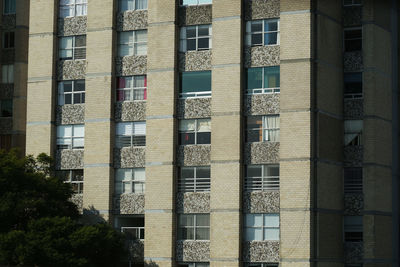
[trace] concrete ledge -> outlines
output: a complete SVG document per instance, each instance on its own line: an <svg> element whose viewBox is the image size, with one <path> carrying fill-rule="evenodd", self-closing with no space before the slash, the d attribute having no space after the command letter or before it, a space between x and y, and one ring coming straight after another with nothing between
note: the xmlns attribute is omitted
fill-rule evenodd
<svg viewBox="0 0 400 267"><path fill-rule="evenodd" d="M188 6L180 7L178 13L179 11L179 18L178 16L179 25L181 26L192 25L207 24L211 24L212 22L212 5L200 5L196 6Z"/></svg>
<svg viewBox="0 0 400 267"><path fill-rule="evenodd" d="M203 51L189 51L185 53L179 53L179 70L182 71L198 71L211 70L212 68L211 60L212 56L212 51L210 50L205 50Z"/></svg>
<svg viewBox="0 0 400 267"><path fill-rule="evenodd" d="M176 208L178 213L210 213L210 193L206 192L188 192L184 193L182 192L178 192L177 195L177 199Z"/></svg>
<svg viewBox="0 0 400 267"><path fill-rule="evenodd" d="M263 46L249 47L245 47L245 55L244 64L245 68L256 67L272 66L276 66L280 65L280 47L279 45L275 45L273 46Z"/></svg>
<svg viewBox="0 0 400 267"><path fill-rule="evenodd" d="M122 76L141 75L145 75L147 72L147 55L140 55L136 56L131 56L117 57L116 60L116 76Z"/></svg>
<svg viewBox="0 0 400 267"><path fill-rule="evenodd" d="M252 192L244 192L243 199L243 207L244 213L279 213L280 209L280 195L279 191L254 191Z"/></svg>
<svg viewBox="0 0 400 267"><path fill-rule="evenodd" d="M56 106L56 119L57 125L70 124L84 124L85 116L85 104L66 104L68 105Z"/></svg>
<svg viewBox="0 0 400 267"><path fill-rule="evenodd" d="M87 23L87 16L75 16L77 17L59 18L58 23L58 35L61 36L86 35Z"/></svg>
<svg viewBox="0 0 400 267"><path fill-rule="evenodd" d="M181 145L178 149L178 165L181 166L201 166L210 165L211 163L211 145Z"/></svg>
<svg viewBox="0 0 400 267"><path fill-rule="evenodd" d="M124 102L116 102L115 105L115 120L118 121L142 121L146 120L146 101L128 101Z"/></svg>
<svg viewBox="0 0 400 267"><path fill-rule="evenodd" d="M146 148L144 146L142 147L132 147L114 148L114 167L117 168L125 168L144 167L145 165L145 152Z"/></svg>
<svg viewBox="0 0 400 267"><path fill-rule="evenodd" d="M86 60L62 60L57 62L57 79L60 80L70 80L85 79L86 77L86 70L87 64Z"/></svg>
<svg viewBox="0 0 400 267"><path fill-rule="evenodd" d="M206 240L198 240L200 241L192 240L177 240L176 245L176 260L178 261L189 262L208 262L210 259L210 241Z"/></svg>
<svg viewBox="0 0 400 267"><path fill-rule="evenodd" d="M245 98L245 115L249 116L250 115L260 115L279 114L280 112L280 94L278 93L275 93L271 94L263 94L247 95Z"/></svg>
<svg viewBox="0 0 400 267"><path fill-rule="evenodd" d="M182 119L204 118L210 118L211 116L211 98L190 98L186 99L179 99L178 111L177 113L179 118Z"/></svg>
<svg viewBox="0 0 400 267"><path fill-rule="evenodd" d="M59 170L82 169L84 168L84 150L82 149L61 149L56 151L56 169Z"/></svg>
<svg viewBox="0 0 400 267"><path fill-rule="evenodd" d="M143 29L147 29L148 25L148 11L146 10L128 10L130 11L121 12L117 14L117 31L127 31Z"/></svg>
<svg viewBox="0 0 400 267"><path fill-rule="evenodd" d="M246 241L243 245L243 261L248 262L279 262L279 251L280 241Z"/></svg>
<svg viewBox="0 0 400 267"><path fill-rule="evenodd" d="M121 194L121 195L114 198L114 213L117 214L144 214L145 199L145 195L142 193L131 193L127 194Z"/></svg>
<svg viewBox="0 0 400 267"><path fill-rule="evenodd" d="M279 156L280 142L254 142L252 143L245 143L245 149L244 154L245 164L260 164L275 163L279 163Z"/></svg>

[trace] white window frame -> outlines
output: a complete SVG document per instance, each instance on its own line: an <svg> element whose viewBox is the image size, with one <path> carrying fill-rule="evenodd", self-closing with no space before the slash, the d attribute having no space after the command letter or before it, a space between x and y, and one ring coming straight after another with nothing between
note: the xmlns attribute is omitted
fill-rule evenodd
<svg viewBox="0 0 400 267"><path fill-rule="evenodd" d="M212 0L207 0L210 2L202 3L204 0L194 0L197 2L194 4L183 4L183 0L180 0L179 4L181 5L179 6L191 6L204 5L208 5L212 4Z"/></svg>
<svg viewBox="0 0 400 267"><path fill-rule="evenodd" d="M74 184L76 184L78 189L78 192L75 192L75 194L83 194L84 184L84 170L82 169L76 169L72 170L59 170L65 172L69 172L68 175L68 180L64 180L64 183L68 183L72 185L71 186ZM72 179L74 171L75 172L77 171L82 171L81 180L76 181Z"/></svg>
<svg viewBox="0 0 400 267"><path fill-rule="evenodd" d="M193 229L193 235L194 239L179 239L182 240L210 240L208 239L196 239L197 229L208 229L208 235L210 238L210 215L208 214L179 214L178 217L178 232L180 232L180 229L184 228L187 229ZM184 226L180 225L180 217L183 216L193 216L193 225L189 226ZM206 215L209 217L209 225L207 226L197 226L197 216L203 216Z"/></svg>
<svg viewBox="0 0 400 267"><path fill-rule="evenodd" d="M117 88L117 101L120 102L139 101L146 100L145 96L147 89L147 76L145 75L135 75L133 76L129 76L119 77L117 78L131 79L131 87ZM145 82L145 86L143 87L134 87L135 81L135 80L140 77L144 77ZM118 100L118 94L121 90L122 91L124 96L124 100ZM125 98L125 92L129 92L129 98L127 101ZM143 98L139 97L139 98L134 97L139 95L139 96L143 95Z"/></svg>
<svg viewBox="0 0 400 267"><path fill-rule="evenodd" d="M359 27L348 27L343 29L343 52L348 53L360 51L362 51L363 47L363 42L362 44L364 34L363 33L363 29L360 25ZM357 39L347 39L345 38L347 30L348 31L352 31L354 30L360 30L361 32L361 50L350 51L346 51L346 40L359 40Z"/></svg>
<svg viewBox="0 0 400 267"><path fill-rule="evenodd" d="M18 0L3 0L3 14L6 15L16 14L16 1ZM4 9L6 8L6 2L8 2L11 4L8 6L15 8L13 9L15 10L8 10ZM14 4L12 5L11 5L12 2Z"/></svg>
<svg viewBox="0 0 400 267"><path fill-rule="evenodd" d="M148 44L147 37L147 30L135 30L131 31L127 31L119 32L118 41L118 55L119 57L139 55L147 55L147 51L148 47L147 42ZM133 36L133 42L121 42L121 34L132 34ZM124 55L123 56L121 47L123 46L128 46L129 48L131 47L133 51L133 54ZM141 54L136 53L138 44L146 44L146 49L145 53ZM146 41L140 41L142 42L137 41L137 40L136 36L138 32L141 32L146 33Z"/></svg>
<svg viewBox="0 0 400 267"><path fill-rule="evenodd" d="M212 49L212 26L213 25L210 24L206 25L198 25L181 27L180 32L180 52L195 51L201 51L208 50ZM195 40L196 42L196 49L194 50L187 50L187 41L190 40ZM199 39L208 39L208 48L199 48ZM202 27L208 27L208 31L209 35L205 36L199 36L199 28L201 28ZM187 37L187 32L188 28L191 29L189 28L195 29L196 33L195 37Z"/></svg>
<svg viewBox="0 0 400 267"><path fill-rule="evenodd" d="M66 4L62 4L61 0L60 0L59 9L59 17L62 18L72 17L81 16L86 16L87 14L87 4L88 6L87 0L65 0L69 2ZM73 14L72 16L64 16L62 15L62 11L63 7L70 7L67 9L71 9ZM79 6L81 6L83 11L82 14L77 15L77 10Z"/></svg>
<svg viewBox="0 0 400 267"><path fill-rule="evenodd" d="M211 134L211 119L209 118L205 118L203 119L188 119L180 120L179 127L179 134L186 133L194 133L194 144L189 144L192 145L196 145L198 144L197 137L198 133L205 132L210 132ZM181 122L183 121L194 121L195 123L195 127L193 131L187 130L181 130ZM198 126L199 120L207 121L207 119L210 123L210 131L200 131L198 130ZM187 145L189 145L188 143Z"/></svg>
<svg viewBox="0 0 400 267"><path fill-rule="evenodd" d="M57 126L57 143L58 149L83 149L84 147L84 124L78 124L74 125L63 125ZM60 132L62 128L71 128L71 136L60 136ZM75 136L75 135L76 130L74 129L78 127L83 129L83 136ZM81 139L82 145L75 145L76 142ZM60 141L70 140L70 144L63 144L65 143ZM63 146L68 146L66 147Z"/></svg>
<svg viewBox="0 0 400 267"><path fill-rule="evenodd" d="M277 263L245 263L244 267L277 267L280 265Z"/></svg>
<svg viewBox="0 0 400 267"><path fill-rule="evenodd" d="M247 46L269 46L280 45L280 19L264 19L260 20L256 20L248 21L246 23L246 42L245 42ZM265 44L265 34L271 33L275 33L276 32L277 34L277 43L275 44ZM275 31L265 31L265 22L277 22L277 30ZM251 40L251 36L254 34L261 34L262 36L262 44L253 44ZM262 25L262 29L261 31L253 32L251 30L251 26L253 22L258 22L261 21Z"/></svg>
<svg viewBox="0 0 400 267"><path fill-rule="evenodd" d="M59 40L59 59L62 60L85 60L86 58L86 35L78 35L76 36L70 36L60 37ZM62 49L61 46L62 40L72 39L72 46L69 48ZM81 46L77 47L76 44L76 39L77 37L81 37L84 36L85 40L85 46ZM61 51L71 51L72 53L72 57L61 57Z"/></svg>
<svg viewBox="0 0 400 267"><path fill-rule="evenodd" d="M117 148L128 147L144 147L146 144L146 122L144 121L137 121L133 122L120 122L116 124L116 146ZM122 127L122 125L130 125L132 133L131 135L119 134L118 131L119 127ZM122 141L121 138L126 138L129 137L130 141L130 145L128 146L124 146ZM144 133L134 133L134 129L139 127L135 125L141 125L142 131L144 128ZM134 137L139 137L139 141L141 138L143 142L138 145L134 145L136 141L134 143Z"/></svg>
<svg viewBox="0 0 400 267"><path fill-rule="evenodd" d="M2 78L1 83L6 84L13 84L14 82L14 65L12 64L5 64L7 65L2 65Z"/></svg>
<svg viewBox="0 0 400 267"><path fill-rule="evenodd" d="M197 177L197 171L200 169L208 168L209 173L210 171L210 166L197 166L193 167L191 166L187 166L185 167L181 167L180 172L178 183L178 191L181 192L208 192L210 191L211 183L211 177L205 178L203 178ZM182 175L182 171L185 169L193 169L193 178L183 178Z"/></svg>
<svg viewBox="0 0 400 267"><path fill-rule="evenodd" d="M261 88L247 89L246 90L246 94L248 95L265 94L269 94L280 93L280 87L265 87L265 68L269 68L267 67L254 67L257 68L261 68L262 70L262 86ZM280 74L280 66L268 66L271 67L279 67L279 76Z"/></svg>
<svg viewBox="0 0 400 267"><path fill-rule="evenodd" d="M3 32L3 37L2 48L5 49L14 49L15 47L15 32L13 31L5 31L7 32ZM6 37L8 34L8 41L6 44ZM12 46L11 47L11 42L14 45ZM10 41L13 40L13 42Z"/></svg>
<svg viewBox="0 0 400 267"><path fill-rule="evenodd" d="M254 240L250 240L247 235L247 229L261 229L262 235L262 236L261 240L255 240L256 241L266 241L264 240L273 241L279 241L280 238L276 239L271 239L265 236L265 231L263 230L269 229L273 229L278 230L280 237L280 215L276 213L247 213L246 215L245 213L244 224L244 232L245 240L248 241L254 241ZM261 215L262 217L262 226L250 226L246 225L248 216L255 216L257 215ZM278 227L274 226L266 226L267 222L265 218L267 216L271 216L278 217Z"/></svg>
<svg viewBox="0 0 400 267"><path fill-rule="evenodd" d="M269 168L278 168L279 171L281 169L280 168L279 164L275 164L261 165L253 164L255 165L247 165L246 168L246 172L244 184L244 191L278 191L280 188L280 175L276 176L268 176L266 175L268 167ZM261 168L261 176L259 177L248 177L247 174L247 168L249 168L250 167L252 168L257 167Z"/></svg>
<svg viewBox="0 0 400 267"><path fill-rule="evenodd" d="M121 13L122 12L133 10L147 10L148 8L148 0L119 0L118 3L118 9ZM132 2L133 9L124 9L124 10L120 7L122 7L122 2ZM138 8L138 3L140 2L142 2L146 3L146 8Z"/></svg>
<svg viewBox="0 0 400 267"><path fill-rule="evenodd" d="M346 4L346 0L343 0L343 6L347 7L348 6L361 6L362 4L362 0L359 0L360 3L354 3L358 0L351 0L352 3L348 4Z"/></svg>
<svg viewBox="0 0 400 267"><path fill-rule="evenodd" d="M84 81L84 87L85 85L85 80L72 80L70 81L62 81L58 83L58 105L63 106L63 105L67 105L69 104L65 104L65 95L71 95L71 104L84 104L85 102L85 90L83 91L75 91L76 83L79 81ZM71 83L71 92L64 92L64 84L67 83ZM80 95L81 102L77 103L75 103L75 100L74 95L76 95L76 94Z"/></svg>
<svg viewBox="0 0 400 267"><path fill-rule="evenodd" d="M257 130L262 131L262 142L279 142L280 128L280 116L278 115L256 115L254 116L247 116L250 117L261 117L262 123L262 127L260 128L247 128L246 130L248 136L249 132ZM277 125L274 127L268 127L267 123L267 119L270 118L275 118L273 117L277 118ZM269 134L270 130L272 132L277 132L277 136L276 140L269 140ZM253 142L251 141L246 141L249 142Z"/></svg>
<svg viewBox="0 0 400 267"><path fill-rule="evenodd" d="M141 193L145 193L145 178L144 176L144 180L136 178L135 175L135 171L143 171L145 177L145 168L120 168L115 170L115 194L118 195L122 194ZM126 170L130 171L130 179L124 180L126 179L117 179L119 173L125 174L126 173L122 171L126 171ZM129 192L125 192L124 188L125 188L126 183L130 185L130 190ZM117 186L121 186L120 191L122 192L120 193L117 192ZM141 189L136 192L136 186L137 185ZM124 178L126 178L125 175Z"/></svg>

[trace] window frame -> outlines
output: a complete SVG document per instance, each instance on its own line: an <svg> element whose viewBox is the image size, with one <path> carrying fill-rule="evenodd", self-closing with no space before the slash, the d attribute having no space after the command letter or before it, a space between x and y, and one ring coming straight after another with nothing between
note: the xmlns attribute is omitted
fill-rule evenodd
<svg viewBox="0 0 400 267"><path fill-rule="evenodd" d="M245 241L279 241L280 239L280 214L278 213L245 213L244 216L244 225L243 223L244 231L244 237ZM255 216L257 215L261 215L262 217L262 226L249 226L245 223L247 223L247 216ZM262 235L262 239L260 240L251 240L247 235L247 229L261 229ZM277 239L268 239L265 235L265 230L267 229L277 229L278 231L279 238ZM278 217L278 221L279 225L278 227L274 226L269 226L265 225L267 224L265 218L269 216L273 216Z"/></svg>
<svg viewBox="0 0 400 267"><path fill-rule="evenodd" d="M86 60L86 43L87 45L86 35L77 35L73 36L67 36L59 37L59 43L58 56L59 60ZM61 42L64 40L69 40L67 39L72 39L72 44L71 48L61 48ZM76 46L76 39L79 37L84 37L85 45L83 46ZM71 51L72 56L70 57L61 57L62 51Z"/></svg>
<svg viewBox="0 0 400 267"><path fill-rule="evenodd" d="M145 192L146 177L145 168L119 168L115 169L115 182L114 180L115 187L114 189L115 195L132 194L144 194ZM122 179L122 180L117 179L118 173L122 171L123 170L129 170L131 175L129 180ZM135 171L137 171L138 170L143 171L144 173L144 178L145 179L141 180L137 178L135 180ZM125 188L125 184L129 184L130 186L130 192L127 192L123 189ZM135 189L136 189L135 185L140 185L141 189L137 193ZM120 183L121 188L120 190L121 194L117 192L117 187L119 183ZM124 177L122 178L125 178L125 174Z"/></svg>
<svg viewBox="0 0 400 267"><path fill-rule="evenodd" d="M15 31L7 31L3 32L2 48L5 49L15 49Z"/></svg>
<svg viewBox="0 0 400 267"><path fill-rule="evenodd" d="M203 25L198 25L184 26L180 28L180 46L179 51L181 52L196 51L202 51L211 50L212 48L212 25L210 24L205 24ZM208 39L208 47L206 48L199 48L199 39ZM195 44L196 48L193 50L188 50L187 48L187 44L188 40L195 40L196 46ZM208 35L200 36L199 35L199 28L204 28L207 27L208 29ZM187 31L188 29L192 29L194 28L196 32L196 33L194 37L187 37Z"/></svg>
<svg viewBox="0 0 400 267"><path fill-rule="evenodd" d="M344 242L362 242L363 240L363 216L358 216L347 215L343 216L343 238ZM351 219L349 218L353 218L360 221L361 223L362 224L351 223L353 224L347 223L346 225L346 219ZM360 238L357 238L357 235L360 235Z"/></svg>
<svg viewBox="0 0 400 267"><path fill-rule="evenodd" d="M206 145L211 144L211 119L209 118L202 118L200 119L184 119L179 121L179 126L178 130L179 138L179 145ZM189 134L192 133L194 134L194 143L192 144L182 144L181 139L181 134ZM201 133L210 133L210 143L198 143L198 134ZM194 130L193 131L189 130L181 130L181 125L183 122L184 121L195 121L194 128ZM210 131L199 131L198 128L199 121L206 121L208 120L210 124Z"/></svg>
<svg viewBox="0 0 400 267"><path fill-rule="evenodd" d="M349 146L361 146L363 143L363 132L364 124L363 120L357 120L359 119L353 120L355 119L351 119L347 120L344 120L344 144L346 147ZM347 130L347 128L350 128L351 121L354 121L354 124L359 123L361 123L361 130L357 132L355 131ZM356 135L355 137L351 139L351 141L347 143L346 140L349 135ZM347 123L349 127L346 127L346 121Z"/></svg>
<svg viewBox="0 0 400 267"><path fill-rule="evenodd" d="M363 49L363 28L362 26L359 26L355 27L347 27L343 29L343 52L346 53L357 52L361 52ZM348 40L352 41L356 40L360 40L361 44L360 50L347 50L346 41L350 41ZM353 31L355 30L360 30L361 34L361 36L360 38L356 38L346 39L346 32L349 31Z"/></svg>
<svg viewBox="0 0 400 267"><path fill-rule="evenodd" d="M87 16L87 12L88 0L66 0L70 2L67 4L62 4L60 0L59 5L59 18L68 18L82 16ZM73 15L71 16L64 16L62 15L62 11L63 7L71 7L68 9L72 9L73 11ZM77 15L77 10L78 6L80 6L84 7L84 14ZM77 1L82 1L82 3L77 3Z"/></svg>
<svg viewBox="0 0 400 267"><path fill-rule="evenodd" d="M12 98L10 99L1 99L0 102L0 118L9 118L13 117L13 100ZM5 107L3 111L3 106L6 106L6 109ZM6 110L9 109L10 107L10 110ZM4 111L5 113L2 112Z"/></svg>
<svg viewBox="0 0 400 267"><path fill-rule="evenodd" d="M250 164L245 166L244 185L244 191L247 192L264 191L262 192L271 191L280 191L280 164ZM261 176L248 176L248 169L249 167L253 168L257 167L261 168ZM278 176L268 175L267 176L267 172L269 168L278 168Z"/></svg>
<svg viewBox="0 0 400 267"><path fill-rule="evenodd" d="M262 78L262 87L260 88L256 88L250 89L246 88L246 95L271 94L278 93L280 93L280 65L276 66L256 67L250 68L246 68L246 84L248 79L249 71L250 69L254 70L255 69L260 69L263 71L261 72ZM266 87L265 74L265 73L268 68L278 68L279 72L279 87ZM248 87L247 83L246 87Z"/></svg>
<svg viewBox="0 0 400 267"><path fill-rule="evenodd" d="M118 32L118 36L117 43L118 50L117 53L119 57L132 56L143 56L147 55L148 45L148 38L147 33L148 33L147 29L139 29L141 30L123 31ZM126 35L132 34L133 36L133 42L127 41L129 42L121 42L122 37L122 34L128 34ZM146 37L146 41L137 41L137 37L136 37L138 32L140 32L145 33ZM146 51L142 54L138 54L137 52L139 43L140 44L145 44L146 46ZM132 48L133 54L128 54L126 55L122 54L123 49L120 48L125 46L129 47L127 48Z"/></svg>
<svg viewBox="0 0 400 267"><path fill-rule="evenodd" d="M363 2L362 4L362 0L360 0L360 3L355 3L354 4L355 0L351 0L352 3L350 4L346 4L346 0L343 0L343 5L344 7L355 6L362 6Z"/></svg>
<svg viewBox="0 0 400 267"><path fill-rule="evenodd" d="M123 12L137 10L147 10L148 8L148 0L118 0L118 10L119 12ZM122 5L122 2L128 2L131 1L133 2L133 5L134 9L121 9ZM146 2L146 8L137 8L137 3L140 1Z"/></svg>
<svg viewBox="0 0 400 267"><path fill-rule="evenodd" d="M362 167L344 167L343 170L343 190L345 194L356 194L363 193L363 171Z"/></svg>
<svg viewBox="0 0 400 267"><path fill-rule="evenodd" d="M58 105L61 106L65 105L84 104L85 102L85 93L86 89L85 86L85 81L84 79L80 79L78 80L67 80L58 82ZM75 91L76 83L83 81L84 90L82 91ZM67 83L71 83L71 92L65 92L64 89L64 85ZM71 95L71 103L67 104L65 102L65 96L67 95ZM75 103L75 95L79 95L80 101L81 102ZM63 92L60 91L62 90Z"/></svg>
<svg viewBox="0 0 400 267"><path fill-rule="evenodd" d="M278 114L273 114L269 115L255 115L247 116L246 119L246 142L248 143L269 142L280 142L280 115ZM261 128L249 128L249 118L252 118L257 119L257 117L260 117L261 123ZM261 131L261 141L249 141L250 131ZM277 118L278 123L273 127L268 127L267 118ZM271 140L275 138L270 138L270 132L275 132L276 134L276 140Z"/></svg>
<svg viewBox="0 0 400 267"><path fill-rule="evenodd" d="M84 186L84 169L72 169L68 170L57 170L56 173L58 172L58 177L63 178L61 179L68 178L68 180L63 180L64 184L65 183L71 184L71 186L74 192L74 194L83 194ZM81 176L81 180L74 180L73 177L79 177L79 175L79 174L74 176L74 173L79 171L79 172L83 173L80 176ZM61 172L67 173L68 171L67 177L60 175L60 171ZM74 185L76 185L77 190L75 190Z"/></svg>
<svg viewBox="0 0 400 267"><path fill-rule="evenodd" d="M147 99L147 75L134 75L132 76L125 76L117 77L116 96L117 103L118 102L125 102L142 101L146 101ZM144 87L135 87L135 80L140 77L144 77ZM124 79L124 83L126 84L126 79L131 79L131 87L127 87L125 86L124 88L120 87L120 79ZM139 99L135 99L138 94L139 96L143 95L143 99L137 98ZM129 95L129 99L127 100L125 99L126 95ZM123 100L120 100L120 99L122 95ZM126 94L126 92L129 92L129 94ZM139 92L143 91L143 93Z"/></svg>
<svg viewBox="0 0 400 267"><path fill-rule="evenodd" d="M61 150L66 149L84 149L85 129L85 128L84 124L71 124L67 125L61 125L57 126L57 138L56 136L57 149ZM70 127L71 129L71 136L63 137L59 136L59 131L62 127L66 127L64 128ZM75 136L75 130L78 126L83 128L83 136ZM82 146L79 145L75 146L75 141L76 143L77 139L82 139ZM60 140L61 142L63 140L70 140L70 144L59 144Z"/></svg>
<svg viewBox="0 0 400 267"><path fill-rule="evenodd" d="M16 0L3 0L3 10L2 14L5 15L11 15L16 14ZM10 9L8 10L6 10L6 2L10 3L9 4Z"/></svg>
<svg viewBox="0 0 400 267"><path fill-rule="evenodd" d="M210 1L211 3L198 3L202 0L196 0L197 4L183 4L183 0L180 0L179 2L179 6L191 6L206 5L211 5L212 3L212 0Z"/></svg>
<svg viewBox="0 0 400 267"><path fill-rule="evenodd" d="M208 172L211 173L211 169L210 166L183 166L179 168L178 185L178 192L183 192L181 193L190 192L210 192L211 184L211 176L210 174L208 178L202 177L197 177L197 173L199 169L204 169L208 168ZM193 169L193 178L184 178L183 179L182 174L185 169Z"/></svg>
<svg viewBox="0 0 400 267"><path fill-rule="evenodd" d="M190 71L180 72L179 75L179 97L180 99L199 98L208 98L212 96L212 72L208 70L204 71ZM199 91L187 92L183 92L183 76L188 75L186 74L201 73L199 72L206 74L206 73L210 75L210 90L208 91Z"/></svg>
<svg viewBox="0 0 400 267"><path fill-rule="evenodd" d="M210 266L208 262L178 262L177 265L177 267L208 267Z"/></svg>
<svg viewBox="0 0 400 267"><path fill-rule="evenodd" d="M245 262L244 265L244 267L277 267L280 265L277 263L257 263Z"/></svg>
<svg viewBox="0 0 400 267"><path fill-rule="evenodd" d="M278 18L273 18L271 19L261 19L246 21L245 44L245 45L249 47L264 46L271 46L280 45L280 19ZM271 34L276 32L277 36L277 40L275 44L265 44L265 34ZM266 31L265 28L265 23L268 22L277 22L277 30L275 31ZM262 43L260 44L253 44L252 39L252 35L254 35L255 34L261 34L262 36ZM257 31L253 32L251 29L252 24L261 21L262 25L262 27L261 31Z"/></svg>
<svg viewBox="0 0 400 267"><path fill-rule="evenodd" d="M14 82L14 64L3 64L2 67L2 72L1 83L4 84L13 84Z"/></svg>
<svg viewBox="0 0 400 267"><path fill-rule="evenodd" d="M347 99L362 99L363 97L363 72L345 72L343 77L344 87L344 98ZM360 75L361 77L361 82L360 80L361 88L361 93L350 93L346 92L346 89L351 83L354 84L357 82L351 82L347 77L353 76L354 75Z"/></svg>
<svg viewBox="0 0 400 267"><path fill-rule="evenodd" d="M210 215L209 213L197 214L188 213L186 214L178 214L178 221L177 225L178 231L178 240L193 240L191 241L200 240L210 240ZM180 222L181 222L181 216L193 216L193 224L190 226L182 226ZM197 236L197 231L200 229L208 229L208 239L198 239ZM208 216L208 226L198 226L197 223L198 216ZM184 234L181 231L184 229L193 229L193 239L183 239L182 235Z"/></svg>
<svg viewBox="0 0 400 267"><path fill-rule="evenodd" d="M116 125L116 130L115 141L116 139L115 145L117 148L130 147L145 147L146 145L146 121L134 121L130 122L118 122ZM130 124L132 130L132 134L130 135L124 135L118 134L118 128L123 125L128 125ZM135 125L136 124L144 124L144 134L136 134L134 133ZM130 139L130 145L128 146L124 146L120 144L125 144L120 139L124 137L129 137Z"/></svg>

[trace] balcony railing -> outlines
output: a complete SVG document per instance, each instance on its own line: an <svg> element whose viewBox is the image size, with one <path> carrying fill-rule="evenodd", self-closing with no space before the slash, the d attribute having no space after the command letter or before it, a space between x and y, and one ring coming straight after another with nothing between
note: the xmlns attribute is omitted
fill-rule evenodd
<svg viewBox="0 0 400 267"><path fill-rule="evenodd" d="M184 178L179 180L178 185L178 190L181 192L209 192L210 190L210 178Z"/></svg>
<svg viewBox="0 0 400 267"><path fill-rule="evenodd" d="M262 191L275 190L279 190L279 176L269 176L267 177L245 177L245 181L244 188L245 191Z"/></svg>
<svg viewBox="0 0 400 267"><path fill-rule="evenodd" d="M136 240L144 240L145 234L144 236L145 232L144 227L121 227L121 232L125 233L129 238L129 239Z"/></svg>

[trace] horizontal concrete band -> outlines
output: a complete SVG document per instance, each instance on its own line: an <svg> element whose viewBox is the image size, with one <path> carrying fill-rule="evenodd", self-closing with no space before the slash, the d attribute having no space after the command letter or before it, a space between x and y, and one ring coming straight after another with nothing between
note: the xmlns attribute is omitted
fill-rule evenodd
<svg viewBox="0 0 400 267"><path fill-rule="evenodd" d="M212 118L214 116L240 116L241 114L241 112L239 111L235 111L233 112L212 112L211 114Z"/></svg>
<svg viewBox="0 0 400 267"><path fill-rule="evenodd" d="M167 162L146 162L145 166L169 166L177 164L173 161L169 161Z"/></svg>
<svg viewBox="0 0 400 267"><path fill-rule="evenodd" d="M311 10L309 9L305 9L307 10L303 10L287 11L282 11L281 10L280 15L287 15L300 14L304 14L311 13Z"/></svg>
<svg viewBox="0 0 400 267"><path fill-rule="evenodd" d="M110 72L100 72L98 73L86 73L86 77L88 78L95 77L111 77L112 75L112 73Z"/></svg>
<svg viewBox="0 0 400 267"><path fill-rule="evenodd" d="M84 164L84 168L98 168L111 167L109 168L113 167L111 163L94 163L90 164Z"/></svg>
<svg viewBox="0 0 400 267"><path fill-rule="evenodd" d="M174 213L174 210L172 209L145 209L145 213L148 213L146 214L151 213Z"/></svg>
<svg viewBox="0 0 400 267"><path fill-rule="evenodd" d="M211 209L210 212L213 213L240 213L241 211L241 209Z"/></svg>
<svg viewBox="0 0 400 267"><path fill-rule="evenodd" d="M241 159L240 161L239 159L237 160L211 160L211 164L232 164L234 163L241 164L243 163Z"/></svg>
<svg viewBox="0 0 400 267"><path fill-rule="evenodd" d="M116 29L113 27L103 27L101 28L87 28L86 31L89 32L95 32L108 31L112 31Z"/></svg>
<svg viewBox="0 0 400 267"><path fill-rule="evenodd" d="M56 38L56 32L42 32L40 33L33 33L29 34L29 37L38 37L51 36L55 36Z"/></svg>
<svg viewBox="0 0 400 267"><path fill-rule="evenodd" d="M212 22L223 21L236 20L241 19L241 16L229 16L225 17L216 17L212 18Z"/></svg>
<svg viewBox="0 0 400 267"><path fill-rule="evenodd" d="M219 262L238 262L240 261L239 258L210 258L210 261Z"/></svg>
<svg viewBox="0 0 400 267"><path fill-rule="evenodd" d="M339 258L282 258L281 257L280 262L328 262L343 263L344 261L343 259Z"/></svg>
<svg viewBox="0 0 400 267"><path fill-rule="evenodd" d="M55 78L55 76L43 76L41 77L29 77L28 79L28 83L36 82L45 81L54 80Z"/></svg>
<svg viewBox="0 0 400 267"><path fill-rule="evenodd" d="M56 123L53 121L30 121L32 122L27 122L27 126L31 126L44 125L51 125Z"/></svg>

